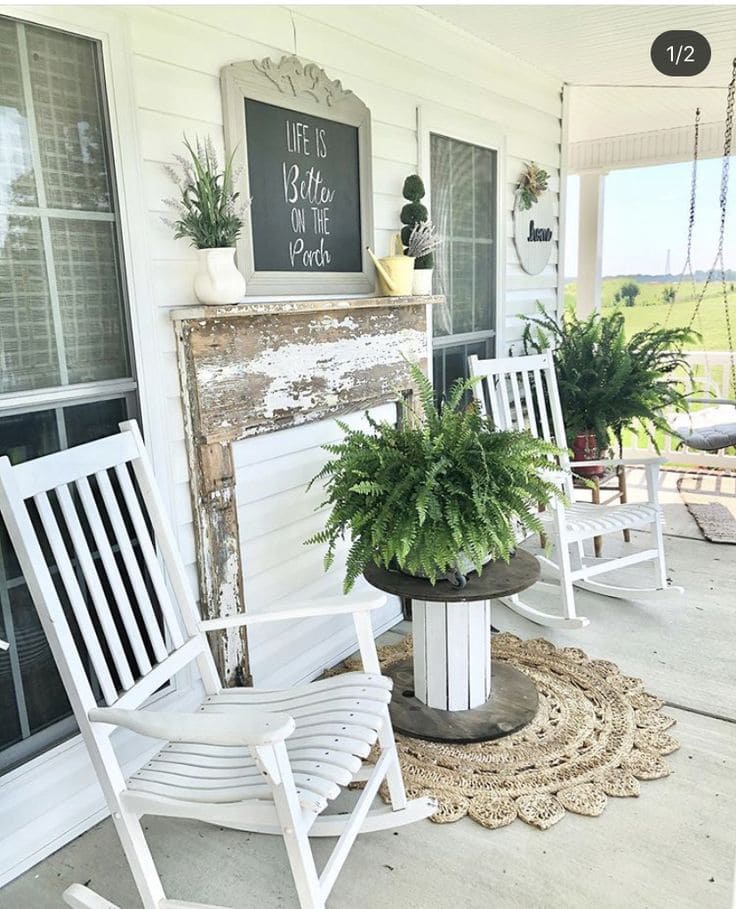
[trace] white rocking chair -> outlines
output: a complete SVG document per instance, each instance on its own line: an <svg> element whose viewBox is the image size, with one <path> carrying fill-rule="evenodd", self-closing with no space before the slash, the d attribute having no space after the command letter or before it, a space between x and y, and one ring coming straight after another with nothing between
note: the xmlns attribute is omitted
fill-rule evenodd
<svg viewBox="0 0 736 909"><path fill-rule="evenodd" d="M469 375L481 378L474 388L474 396L480 407L499 429L527 429L536 437L541 437L558 445L564 451L553 473L571 504L557 503L539 515L554 546L555 560L541 554L540 560L559 575L562 613L548 613L532 607L515 595L501 600L508 607L537 624L553 627L583 627L590 621L576 612L574 586L612 597L628 599L655 594L665 590L681 592L683 588L668 586L664 548L663 519L658 497L659 469L665 458L648 457L571 462L567 455L567 443L552 352L548 350L539 355L496 359L469 358ZM646 470L648 502L612 505L574 503L572 468L593 465L612 466L643 466ZM652 548L611 559L585 557L583 541L624 530L645 528L651 530ZM597 580L598 576L645 561L653 561L654 586L648 588L617 586Z"/></svg>
<svg viewBox="0 0 736 909"><path fill-rule="evenodd" d="M231 828L283 836L301 909L322 908L357 834L406 824L430 816L437 806L428 798L407 801L388 710L392 682L380 674L369 611L383 604L383 595L299 603L264 614L201 621L188 587L182 564L136 423L127 422L120 434L14 466L0 457L0 507L145 909L217 909L166 898L139 820L144 814L190 818ZM205 636L207 631L284 619L353 613L364 669L286 690L223 689ZM206 694L198 713L180 713L141 708L152 695L191 663L195 663ZM163 743L139 771L126 780L111 743L110 735L119 726ZM113 904L77 883L64 892L65 903L76 909L114 909ZM329 802L354 780L366 783L351 813L322 815ZM328 862L318 875L308 837L339 837ZM370 807L384 778L391 796L391 807ZM363 763L376 740L381 746L376 765Z"/></svg>

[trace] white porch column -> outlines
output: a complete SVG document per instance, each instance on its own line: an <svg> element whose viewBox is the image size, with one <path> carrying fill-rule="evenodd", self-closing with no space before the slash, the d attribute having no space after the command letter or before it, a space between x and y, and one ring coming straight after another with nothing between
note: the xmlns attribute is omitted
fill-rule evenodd
<svg viewBox="0 0 736 909"><path fill-rule="evenodd" d="M577 314L582 318L601 308L602 252L605 174L601 172L582 173L580 179L577 295Z"/></svg>

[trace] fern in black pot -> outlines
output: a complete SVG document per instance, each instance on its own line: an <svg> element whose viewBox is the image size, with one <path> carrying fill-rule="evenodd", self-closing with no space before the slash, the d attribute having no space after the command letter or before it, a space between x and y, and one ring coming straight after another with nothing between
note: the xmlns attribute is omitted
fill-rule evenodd
<svg viewBox="0 0 736 909"><path fill-rule="evenodd" d="M398 425L368 419L369 432L339 424L345 435L340 442L324 447L332 456L312 482L324 482L330 513L324 529L306 542L326 544L325 569L331 566L339 540L350 538L344 587L347 593L369 563L430 579L432 583L446 577L461 585L463 576L473 569L479 572L489 559L509 560L516 545L518 523L531 532L541 530L536 514L538 504L559 496L559 488L544 473L559 450L527 433L496 431L473 403L464 407L462 399L475 380L456 381L447 400L436 406L432 385L417 366L410 366L420 405L419 413L406 403Z"/></svg>
<svg viewBox="0 0 736 909"><path fill-rule="evenodd" d="M521 317L526 322L523 335L525 353L540 353L551 346L568 442L576 460L594 459L615 440L620 451L623 446L623 432L638 428L645 432L658 450L655 432L669 432L670 428L664 414L665 409L687 410L686 379L690 368L682 350L698 337L697 333L682 327L654 327L638 332L627 339L624 315L617 309L609 313L595 313L582 320L570 312L559 322L538 303L538 315ZM576 468L577 472L590 475L603 468Z"/></svg>

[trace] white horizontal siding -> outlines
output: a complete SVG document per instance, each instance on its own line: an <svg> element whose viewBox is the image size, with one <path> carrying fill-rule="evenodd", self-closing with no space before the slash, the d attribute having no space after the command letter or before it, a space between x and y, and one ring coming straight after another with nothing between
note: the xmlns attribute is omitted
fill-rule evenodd
<svg viewBox="0 0 736 909"><path fill-rule="evenodd" d="M330 419L243 441L233 446L238 514L247 612L258 614L295 598L340 595L344 573L345 546L340 550L329 573L323 571L324 546L304 546L304 541L323 528L328 509L320 507L324 493L320 484L307 489L310 479L318 473L328 456L321 446L338 440L343 434L334 420ZM253 627L249 632L251 668L256 686L282 686L313 678L355 649L356 643L352 619L348 616L337 619L320 618ZM401 618L399 601L392 597L388 605L373 614L374 628L382 630ZM395 422L396 406L390 404L372 410L374 418ZM367 427L363 413L344 418L350 426ZM354 590L367 588L361 580Z"/></svg>
<svg viewBox="0 0 736 909"><path fill-rule="evenodd" d="M520 334L521 324L515 314L533 312L537 300L554 307L556 299L557 255L540 276L527 276L520 267L511 230L514 184L525 161L535 160L550 171L550 192L559 193L560 96L557 82L498 53L416 7L261 7L175 6L163 8L129 7L124 12L129 24L144 195L148 216L141 228L146 233L154 304L164 308L190 303L197 253L183 241L175 241L161 218L166 212L161 200L173 191L162 167L181 146L182 135L209 134L221 151L223 142L219 76L221 67L234 61L293 53L314 61L358 95L372 110L375 248L385 253L391 234L397 231L403 179L417 167L416 107L430 103L497 122L506 134L507 151L503 216L507 224L505 300L501 302L504 336L498 349L508 347ZM191 561L194 553L191 507L188 503L183 427L177 422L169 429L179 541ZM163 381L169 409L181 409L172 329L162 321L160 342L165 352ZM266 449L275 451L280 443L276 437L265 441Z"/></svg>
<svg viewBox="0 0 736 909"><path fill-rule="evenodd" d="M397 228L403 178L417 168L416 108L429 103L498 123L506 135L505 220L510 223L514 183L524 161L534 159L551 173L551 192L559 192L560 99L558 82L416 7L302 6L290 10L282 6L56 7L5 8L7 15L26 16L72 32L88 32L115 47L115 71L107 86L118 114L129 112L126 91L133 90L135 136L124 130L135 151L128 159L129 193L145 214L129 223L138 244L130 257L138 277L135 304L141 310L157 310L154 345L158 355L143 371L157 383L143 397L162 397L164 419L150 427L161 439L157 472L170 486L168 497L192 590L197 588L193 526L174 334L166 308L191 303L195 253L185 241L175 241L160 220L164 210L161 200L173 191L161 168L181 146L182 135L209 134L222 151L222 113L219 86L220 67L236 61L295 53L313 60L359 96L371 108L374 163L375 248L382 253ZM243 534L248 609L265 608L286 592L278 540L287 541L292 552L288 581L316 594L323 585L338 590L340 567L324 577L317 552L302 551L300 535L315 526L304 510L313 502L303 492L307 466L316 466L312 453L323 440L323 425L300 428L291 452L305 461L291 479L278 473L279 459L288 454L286 431L238 445L239 494L248 485L249 457L266 464L262 498L241 502L239 517ZM0 875L10 878L102 817L103 809L95 783L83 799L74 786L90 773L65 764L74 787L48 767L43 771L52 782L39 813L38 789L20 780L8 790L24 804L2 814L14 821L5 840L16 843L13 861L0 867ZM308 677L354 645L349 621L266 629L250 637L258 681ZM520 273L512 242L505 243L507 288L502 305L507 342L519 333L516 313L533 311L535 300L555 306L556 255L543 275L529 281ZM395 603L377 618L382 623L391 622L400 614ZM270 671L269 661L282 668L283 676ZM81 750L80 743L61 746Z"/></svg>
<svg viewBox="0 0 736 909"><path fill-rule="evenodd" d="M161 166L181 147L182 135L210 135L221 152L223 147L220 68L234 61L293 53L314 61L365 101L372 113L375 248L386 252L391 234L397 231L403 179L418 166L416 110L425 103L497 123L506 136L506 171L503 175L506 234L505 298L500 302L503 333L498 352L512 344L522 330L517 314L533 312L536 301L555 306L558 274L556 249L543 274L530 277L521 269L513 242L512 217L514 184L525 161L535 160L550 172L550 191L557 196L559 187L561 101L558 82L416 7L302 6L293 8L265 6L118 7L114 15L129 47L129 74L134 94L138 152L145 221L131 226L145 241L150 299L139 299L138 305L159 307L155 338L160 352L156 373L165 403L165 448L172 506L179 541L192 583L196 586L195 551L174 333L166 309L191 303L196 254L185 241L176 241L161 220L166 211L162 201L173 189ZM59 7L48 12L58 26L78 30L79 14ZM278 436L264 440L267 451L276 451L281 443Z"/></svg>
<svg viewBox="0 0 736 909"><path fill-rule="evenodd" d="M384 251L390 234L397 229L403 178L417 166L416 107L426 102L501 123L507 139L506 195L509 211L513 204L513 186L524 161L533 159L550 170L552 192L558 189L560 125L559 87L553 81L448 27L423 10L410 7L311 7L294 8L182 7L129 9L138 113L149 221L150 247L153 262L166 264L154 271L158 305L179 305L191 299L191 278L194 256L183 241L173 241L160 220L162 197L172 192L158 165L170 159L183 134L208 133L222 147L222 117L219 88L219 68L233 60L295 52L315 61L360 96L371 108L373 126L375 246ZM172 278L174 262L182 263L181 271Z"/></svg>

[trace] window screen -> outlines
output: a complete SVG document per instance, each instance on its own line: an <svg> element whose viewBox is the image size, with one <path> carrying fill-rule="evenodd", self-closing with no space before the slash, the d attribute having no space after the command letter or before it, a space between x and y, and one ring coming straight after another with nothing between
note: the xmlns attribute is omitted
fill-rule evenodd
<svg viewBox="0 0 736 909"><path fill-rule="evenodd" d="M435 383L440 394L447 389L453 378L467 374L466 357L473 352L492 357L496 307L496 216L497 152L493 150L432 133L430 141L431 216L443 241L435 256L435 291L446 296L448 305L433 307Z"/></svg>
<svg viewBox="0 0 736 909"><path fill-rule="evenodd" d="M16 463L118 431L117 422L137 414L137 397L130 353L117 212L99 43L82 37L0 17L0 452ZM16 765L77 731L66 697L15 555L0 521L0 638L10 641L10 649L0 653L0 771Z"/></svg>
<svg viewBox="0 0 736 909"><path fill-rule="evenodd" d="M107 142L107 126L97 42L53 30L0 19L0 394L131 376L119 263L117 217L109 179L111 163Z"/></svg>

